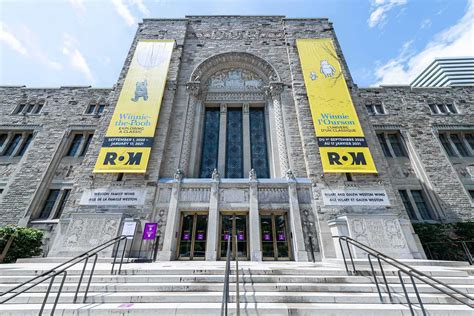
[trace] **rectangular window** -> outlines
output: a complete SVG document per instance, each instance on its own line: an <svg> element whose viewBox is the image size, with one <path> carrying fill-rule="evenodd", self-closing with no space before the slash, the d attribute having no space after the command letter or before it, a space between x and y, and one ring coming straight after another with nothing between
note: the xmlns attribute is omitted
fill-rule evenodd
<svg viewBox="0 0 474 316"><path fill-rule="evenodd" d="M472 151L474 151L474 134L465 134L465 138L471 148Z"/></svg>
<svg viewBox="0 0 474 316"><path fill-rule="evenodd" d="M36 107L33 112L33 114L39 114L41 111L44 105L43 103L38 103L36 106Z"/></svg>
<svg viewBox="0 0 474 316"><path fill-rule="evenodd" d="M468 191L470 195L472 201L474 201L474 190L470 190Z"/></svg>
<svg viewBox="0 0 474 316"><path fill-rule="evenodd" d="M1 133L0 136L0 147L2 147L5 143L6 139L7 141L8 135L7 133Z"/></svg>
<svg viewBox="0 0 474 316"><path fill-rule="evenodd" d="M87 151L93 136L93 134L88 134L86 138L86 142L82 149L80 155L78 156L83 156L85 155Z"/></svg>
<svg viewBox="0 0 474 316"><path fill-rule="evenodd" d="M83 134L75 134L68 150L66 156L76 156L76 154L82 142L83 138Z"/></svg>
<svg viewBox="0 0 474 316"><path fill-rule="evenodd" d="M243 131L242 108L227 108L227 124L226 129L227 133L226 138L226 169L225 173L227 178L243 178Z"/></svg>
<svg viewBox="0 0 474 316"><path fill-rule="evenodd" d="M16 156L23 156L26 151L28 148L33 138L33 136L32 134L28 134L26 137L26 139L22 144L19 150L16 154Z"/></svg>
<svg viewBox="0 0 474 316"><path fill-rule="evenodd" d="M200 171L199 178L210 178L214 169L217 169L218 165L219 136L220 122L220 108L206 108L205 112L203 137L202 146L201 158Z"/></svg>
<svg viewBox="0 0 474 316"><path fill-rule="evenodd" d="M423 220L429 220L433 219L431 215L431 213L427 203L425 200L423 192L420 190L411 190L412 197L421 216Z"/></svg>
<svg viewBox="0 0 474 316"><path fill-rule="evenodd" d="M432 114L439 114L438 108L437 108L436 104L429 104L430 109Z"/></svg>
<svg viewBox="0 0 474 316"><path fill-rule="evenodd" d="M463 142L459 136L458 134L451 134L450 137L460 155L463 157L468 157L470 156L465 147Z"/></svg>
<svg viewBox="0 0 474 316"><path fill-rule="evenodd" d="M382 148L383 152L385 156L385 157L389 157L391 158L392 156L390 152L390 150L388 146L387 141L384 134L383 133L379 133L378 135L377 133L377 137Z"/></svg>
<svg viewBox="0 0 474 316"><path fill-rule="evenodd" d="M22 103L20 104L19 104L14 114L21 114L24 110L26 106L26 104Z"/></svg>
<svg viewBox="0 0 474 316"><path fill-rule="evenodd" d="M57 219L60 218L62 212L69 196L71 190L69 189L64 189L66 190L62 190L61 198L57 208L54 212L54 214L53 219Z"/></svg>
<svg viewBox="0 0 474 316"><path fill-rule="evenodd" d="M270 178L269 169L269 165L267 151L266 133L265 122L265 115L264 108L250 108L249 111L250 135L251 151L251 166L256 172L257 177L262 178Z"/></svg>
<svg viewBox="0 0 474 316"><path fill-rule="evenodd" d="M442 104L438 104L436 105L439 113L443 114L447 114L448 111L447 111L446 107Z"/></svg>
<svg viewBox="0 0 474 316"><path fill-rule="evenodd" d="M41 219L48 219L53 209L60 192L60 190L58 189L52 189L54 190L49 190L49 192L38 218Z"/></svg>
<svg viewBox="0 0 474 316"><path fill-rule="evenodd" d="M105 108L105 104L99 104L97 108L97 114L101 114L103 113Z"/></svg>
<svg viewBox="0 0 474 316"><path fill-rule="evenodd" d="M407 157L407 155L401 140L401 138L399 134L388 134L389 141L393 151L396 157Z"/></svg>
<svg viewBox="0 0 474 316"><path fill-rule="evenodd" d="M455 108L454 104L450 103L447 103L446 106L448 112L452 114L456 114L457 112L456 108Z"/></svg>
<svg viewBox="0 0 474 316"><path fill-rule="evenodd" d="M400 195L405 208L411 220L416 220L417 218L414 208L410 201L408 194L406 190L399 190L399 193Z"/></svg>
<svg viewBox="0 0 474 316"><path fill-rule="evenodd" d="M86 114L93 114L95 109L95 104L89 104L86 111Z"/></svg>
<svg viewBox="0 0 474 316"><path fill-rule="evenodd" d="M22 138L22 134L18 133L16 134L14 134L13 137L7 145L7 146L5 149L5 150L2 155L5 156L10 156L14 153Z"/></svg>
<svg viewBox="0 0 474 316"><path fill-rule="evenodd" d="M372 104L366 104L366 108L369 115L373 115L377 114L375 112L374 106L373 108Z"/></svg>
<svg viewBox="0 0 474 316"><path fill-rule="evenodd" d="M375 112L378 114L385 114L385 112L382 104L375 104Z"/></svg>
<svg viewBox="0 0 474 316"><path fill-rule="evenodd" d="M453 149L452 149L451 145L448 140L445 134L439 134L439 138L443 147L444 148L446 152L449 157L454 157L456 156Z"/></svg>

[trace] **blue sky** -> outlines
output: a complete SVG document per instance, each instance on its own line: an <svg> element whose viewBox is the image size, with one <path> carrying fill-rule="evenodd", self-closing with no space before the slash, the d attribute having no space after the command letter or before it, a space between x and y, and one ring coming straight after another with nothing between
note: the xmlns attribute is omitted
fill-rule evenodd
<svg viewBox="0 0 474 316"><path fill-rule="evenodd" d="M26 85L30 87L55 87L63 85L91 85L95 87L110 87L115 83L136 30L136 25L143 17L183 17L187 15L237 14L268 15L285 15L289 17L328 17L333 23L354 80L360 87L384 84L408 84L435 57L474 55L474 0L248 0L40 0L0 0L0 85Z"/></svg>

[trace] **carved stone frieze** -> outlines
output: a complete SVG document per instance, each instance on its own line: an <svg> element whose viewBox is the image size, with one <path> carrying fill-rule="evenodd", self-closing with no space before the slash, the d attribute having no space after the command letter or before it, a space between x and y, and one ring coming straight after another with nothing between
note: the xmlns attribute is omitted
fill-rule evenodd
<svg viewBox="0 0 474 316"><path fill-rule="evenodd" d="M213 30L199 31L188 34L190 38L207 39L223 40L224 39L228 40L251 39L273 39L284 38L284 33L278 30L256 30L258 29L248 30L221 29L217 30Z"/></svg>
<svg viewBox="0 0 474 316"><path fill-rule="evenodd" d="M258 197L259 203L288 203L289 199L288 189L286 188L262 188L258 190Z"/></svg>
<svg viewBox="0 0 474 316"><path fill-rule="evenodd" d="M234 91L261 91L264 84L263 80L253 73L247 70L239 69L233 69L227 70L219 71L213 74L208 80L206 85L209 92Z"/></svg>

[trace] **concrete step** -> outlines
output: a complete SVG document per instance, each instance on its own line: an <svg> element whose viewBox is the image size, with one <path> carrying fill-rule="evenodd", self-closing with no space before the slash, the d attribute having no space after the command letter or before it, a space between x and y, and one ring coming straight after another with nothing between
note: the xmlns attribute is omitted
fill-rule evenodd
<svg viewBox="0 0 474 316"><path fill-rule="evenodd" d="M313 292L258 292L250 291L241 288L240 295L240 301L248 303L338 303L351 304L355 303L376 304L381 304L378 293L347 293ZM217 303L221 302L222 298L222 291L218 292L127 292L111 293L89 292L86 303L177 303L181 302L186 303L198 303L202 302ZM45 298L45 293L24 293L4 304L41 304ZM456 305L461 303L446 295L438 294L421 294L422 299L425 304L451 304ZM59 303L72 303L74 299L75 293L61 293ZM406 303L406 299L403 293L392 293L392 297L393 303ZM53 303L58 293L50 293L48 300L49 303ZM390 303L389 295L382 293L383 303ZM417 296L412 292L409 296L411 302L417 302ZM230 292L230 301L235 303L236 299L235 292ZM83 293L78 295L77 303L83 302Z"/></svg>
<svg viewBox="0 0 474 316"><path fill-rule="evenodd" d="M90 291L97 292L181 292L211 292L222 291L223 283L210 283L206 282L194 283L187 282L175 283L97 283L93 282L90 286ZM310 283L277 283L262 283L244 284L250 289L254 291L278 291L301 292L344 292L373 293L377 291L375 284L329 283L314 284ZM419 284L417 287L421 293L438 293L437 290L425 284ZM49 285L47 281L34 287L30 292L35 292L44 293ZM465 293L474 293L474 285L461 285L455 287L459 290ZM75 291L77 287L77 283L64 283L63 292L70 292ZM12 284L0 284L0 292L4 292L12 288ZM397 292L401 292L403 287L399 284L391 284L390 288ZM57 291L59 284L55 283L52 288L53 291ZM412 292L414 287L407 285L407 291ZM84 281L81 286L81 290L85 290L86 285ZM235 283L230 285L231 289L235 288Z"/></svg>
<svg viewBox="0 0 474 316"><path fill-rule="evenodd" d="M350 304L318 303L240 303L241 315L299 316L332 316L337 315L360 316L411 316L408 306L397 304ZM93 304L87 304L58 304L55 315L89 315L175 315L198 316L221 315L221 303L115 303ZM472 316L472 309L463 305L434 305L426 304L425 308L430 316ZM0 308L0 315L5 316L37 316L40 304L2 304ZM236 315L235 304L229 304L229 315ZM51 307L51 303L46 306L45 314L49 314ZM417 315L422 315L419 307L414 307Z"/></svg>
<svg viewBox="0 0 474 316"><path fill-rule="evenodd" d="M214 283L222 283L224 279L224 275L127 275L99 275L95 274L93 277L93 282L100 283L116 282L117 283L172 283L188 282L197 283L201 282ZM310 275L306 276L282 275L249 275L240 273L239 278L242 283L290 283L294 282L301 283L352 283L371 284L375 282L373 276L316 276ZM451 285L474 285L474 277L439 277L436 279ZM12 287L20 283L30 280L31 276L0 276L0 284L11 284ZM79 281L81 275L73 275L66 278L66 282L72 283ZM398 276L387 276L386 278L389 283L400 283ZM230 276L231 282L235 282L235 274ZM87 281L89 279L88 274L85 274L83 280ZM378 276L378 281L383 282L382 276ZM409 277L404 277L404 281L410 282ZM54 282L60 282L61 278L57 277Z"/></svg>

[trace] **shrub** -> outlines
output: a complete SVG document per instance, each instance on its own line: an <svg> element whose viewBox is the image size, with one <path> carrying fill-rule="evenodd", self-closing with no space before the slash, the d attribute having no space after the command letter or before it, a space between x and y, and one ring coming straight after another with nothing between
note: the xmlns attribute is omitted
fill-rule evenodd
<svg viewBox="0 0 474 316"><path fill-rule="evenodd" d="M466 261L467 257L460 242L461 241L474 241L474 222L457 222L459 223L445 224L433 224L421 223L413 224L415 231L418 235L428 257L428 258L442 260L451 260ZM471 254L474 254L474 243L471 242L466 244L471 252Z"/></svg>
<svg viewBox="0 0 474 316"><path fill-rule="evenodd" d="M41 255L42 251L42 244L43 232L40 230L32 228L11 226L0 227L0 254L2 252L12 234L17 233L8 251L3 263L8 263L15 262L19 258L29 258L29 257Z"/></svg>

